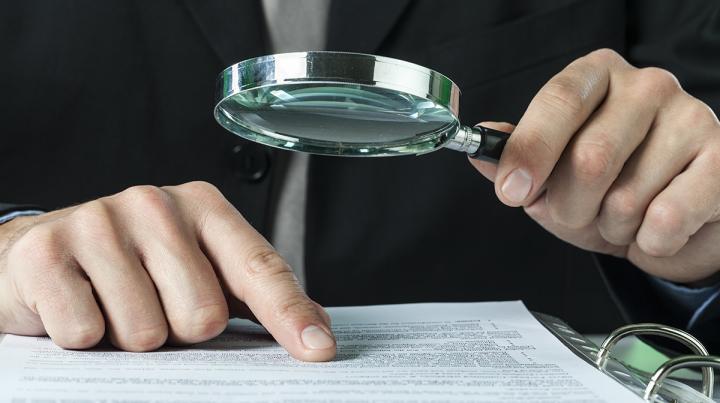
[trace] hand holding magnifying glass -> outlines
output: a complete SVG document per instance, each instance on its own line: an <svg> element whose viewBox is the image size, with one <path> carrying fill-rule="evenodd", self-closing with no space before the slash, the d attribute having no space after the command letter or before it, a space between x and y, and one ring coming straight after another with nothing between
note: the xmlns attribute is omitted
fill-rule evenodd
<svg viewBox="0 0 720 403"><path fill-rule="evenodd" d="M604 48L577 59L547 82L533 99L512 135L488 128L463 126L458 119L459 88L444 75L417 65L393 59L363 54L327 52L294 53L256 58L229 67L220 75L216 119L231 132L257 142L277 147L320 154L348 156L377 156L418 154L446 148L467 152L476 168L495 183L498 196L506 205L524 207L527 214L554 235L583 249L623 257L653 275L680 282L695 282L720 272L720 254L715 247L720 239L720 181L716 180L720 162L720 123L710 107L685 92L671 73L657 68L635 68L615 52ZM499 125L492 128L513 129L513 125Z"/></svg>

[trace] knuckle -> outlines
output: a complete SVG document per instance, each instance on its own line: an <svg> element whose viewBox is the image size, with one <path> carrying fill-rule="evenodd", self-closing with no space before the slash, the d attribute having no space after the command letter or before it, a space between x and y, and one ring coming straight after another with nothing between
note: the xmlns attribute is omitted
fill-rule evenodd
<svg viewBox="0 0 720 403"><path fill-rule="evenodd" d="M110 206L102 199L96 199L81 205L70 214L75 220L86 220L92 223L101 220L106 220L110 218L112 214Z"/></svg>
<svg viewBox="0 0 720 403"><path fill-rule="evenodd" d="M708 105L701 101L695 98L691 98L686 104L684 119L686 128L696 131L716 131L720 128L720 124L716 115Z"/></svg>
<svg viewBox="0 0 720 403"><path fill-rule="evenodd" d="M596 226L602 238L611 244L619 246L625 246L633 243L638 228L641 222L642 212L642 201L638 195L629 187L622 187L611 190L606 196L604 201L597 221Z"/></svg>
<svg viewBox="0 0 720 403"><path fill-rule="evenodd" d="M612 245L619 246L628 246L634 242L635 232L627 229L615 226L613 224L603 220L599 220L596 225L598 231L601 237L607 242Z"/></svg>
<svg viewBox="0 0 720 403"><path fill-rule="evenodd" d="M528 128L517 134L515 138L511 139L512 145L515 150L514 155L521 156L529 155L550 156L555 154L554 148L547 137L543 133L536 129L532 128Z"/></svg>
<svg viewBox="0 0 720 403"><path fill-rule="evenodd" d="M638 246L645 254L655 257L666 257L674 255L679 249L683 245L687 242L688 238L685 232L685 217L682 211L678 206L664 202L653 202L647 210L644 217L643 227L638 235L637 242Z"/></svg>
<svg viewBox="0 0 720 403"><path fill-rule="evenodd" d="M553 111L567 117L581 114L585 107L587 92L588 92L578 80L564 75L559 75L550 80L544 87L542 92L543 96L542 99L543 103Z"/></svg>
<svg viewBox="0 0 720 403"><path fill-rule="evenodd" d="M221 191L214 185L208 182L202 181L192 181L179 186L179 188L185 192L194 200L201 204L205 210L210 211L225 208L229 205Z"/></svg>
<svg viewBox="0 0 720 403"><path fill-rule="evenodd" d="M68 328L66 334L53 338L53 341L63 348L70 349L85 349L90 348L98 344L104 335L105 331L104 323L82 323Z"/></svg>
<svg viewBox="0 0 720 403"><path fill-rule="evenodd" d="M119 343L121 348L128 351L138 352L151 351L161 347L167 339L168 335L168 331L166 325L158 325L150 327L131 331L127 336L123 338L123 341Z"/></svg>
<svg viewBox="0 0 720 403"><path fill-rule="evenodd" d="M270 246L262 246L253 249L248 253L246 266L248 276L251 278L264 277L272 277L280 275L291 275L292 272L289 266L281 256Z"/></svg>
<svg viewBox="0 0 720 403"><path fill-rule="evenodd" d="M680 90L681 87L677 78L670 71L655 67L647 67L636 70L633 89L636 94L647 99L662 99Z"/></svg>
<svg viewBox="0 0 720 403"><path fill-rule="evenodd" d="M182 189L194 195L201 197L213 197L222 196L220 190L214 185L208 182L204 181L192 181L178 186L178 188Z"/></svg>
<svg viewBox="0 0 720 403"><path fill-rule="evenodd" d="M653 230L662 234L671 235L681 233L684 229L684 216L680 209L674 204L663 202L653 202L647 211L645 219L646 219Z"/></svg>
<svg viewBox="0 0 720 403"><path fill-rule="evenodd" d="M580 181L586 183L596 183L605 179L613 174L614 166L614 162L615 148L607 142L603 141L595 142L577 143L573 148L570 155L571 167L574 176Z"/></svg>
<svg viewBox="0 0 720 403"><path fill-rule="evenodd" d="M174 321L169 318L173 332L188 342L201 342L212 338L216 336L226 328L229 318L229 314L227 304L223 302L212 302L207 304L193 308L186 313L186 317L182 320Z"/></svg>
<svg viewBox="0 0 720 403"><path fill-rule="evenodd" d="M674 240L664 239L660 236L653 236L651 237L640 237L637 241L638 248L647 255L656 258L663 258L670 257L676 254L679 249L687 240L687 237L678 247L678 243Z"/></svg>
<svg viewBox="0 0 720 403"><path fill-rule="evenodd" d="M299 292L294 295L288 297L277 303L274 309L274 317L282 321L290 321L296 318L310 315L317 316L317 309L312 301Z"/></svg>
<svg viewBox="0 0 720 403"><path fill-rule="evenodd" d="M143 219L151 225L154 232L173 240L177 240L176 236L181 232L178 225L179 219L176 213L175 206L172 197L164 190L154 186L141 185L129 188L125 191L128 202L135 212L142 215Z"/></svg>
<svg viewBox="0 0 720 403"><path fill-rule="evenodd" d="M135 207L140 211L145 212L160 212L167 211L171 206L171 198L164 190L156 186L144 185L140 185L131 187L122 192L123 197L128 201L128 203Z"/></svg>
<svg viewBox="0 0 720 403"><path fill-rule="evenodd" d="M614 190L613 190L607 195L603 206L604 212L609 219L614 222L626 223L637 219L640 214L641 202L636 192L629 188L619 188Z"/></svg>
<svg viewBox="0 0 720 403"><path fill-rule="evenodd" d="M222 193L217 187L210 183L202 181L193 181L178 186L177 189L189 199L193 205L200 207L202 213L198 219L197 225L202 230L205 226L205 224L209 217L219 215L228 215L237 214L237 210L227 201Z"/></svg>
<svg viewBox="0 0 720 403"><path fill-rule="evenodd" d="M614 50L609 48L603 48L592 51L586 56L595 61L597 61L605 65L611 65L620 61L624 60L620 54Z"/></svg>
<svg viewBox="0 0 720 403"><path fill-rule="evenodd" d="M84 204L70 214L74 233L86 242L91 242L96 245L104 246L117 244L117 235L115 231L112 215L110 208L106 203L100 200L96 200Z"/></svg>

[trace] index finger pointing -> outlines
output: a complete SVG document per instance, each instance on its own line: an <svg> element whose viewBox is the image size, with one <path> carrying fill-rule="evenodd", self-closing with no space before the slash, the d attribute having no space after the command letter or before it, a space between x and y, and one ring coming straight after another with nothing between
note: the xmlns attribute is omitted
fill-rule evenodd
<svg viewBox="0 0 720 403"><path fill-rule="evenodd" d="M621 66L629 67L619 55L610 50L600 50L578 59L573 62L544 85L531 102L506 145L499 163L496 179L496 191L501 201L512 206L526 205L534 200L572 137L606 96L610 80L611 69Z"/></svg>
<svg viewBox="0 0 720 403"><path fill-rule="evenodd" d="M174 188L182 192L211 195L203 198L202 204L189 202L189 214L194 219L199 240L203 249L226 286L233 295L247 304L258 320L293 357L307 361L325 361L333 358L336 350L335 341L329 325L319 307L305 293L289 267L266 240L258 233L211 184L193 183Z"/></svg>

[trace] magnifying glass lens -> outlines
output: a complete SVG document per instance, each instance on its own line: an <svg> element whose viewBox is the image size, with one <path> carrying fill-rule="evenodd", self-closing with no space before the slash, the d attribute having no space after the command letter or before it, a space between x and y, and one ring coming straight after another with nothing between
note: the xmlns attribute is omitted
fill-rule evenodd
<svg viewBox="0 0 720 403"><path fill-rule="evenodd" d="M460 123L450 110L428 99L402 92L364 84L309 82L293 82L272 84L237 92L224 100L218 107L216 115L223 125L232 131L252 140L279 147L314 153L338 155L377 155L416 154L434 150L442 146L448 133L454 133Z"/></svg>

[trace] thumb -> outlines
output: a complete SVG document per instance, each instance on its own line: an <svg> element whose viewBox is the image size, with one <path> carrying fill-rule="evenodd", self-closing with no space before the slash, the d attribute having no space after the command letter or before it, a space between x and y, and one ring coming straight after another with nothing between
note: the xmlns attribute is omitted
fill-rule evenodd
<svg viewBox="0 0 720 403"><path fill-rule="evenodd" d="M497 163L469 158L470 163L486 178L491 181L494 182L497 170ZM510 133L515 129L515 125L504 122L495 122L490 121L486 122L482 122L477 125L483 126L488 128Z"/></svg>

